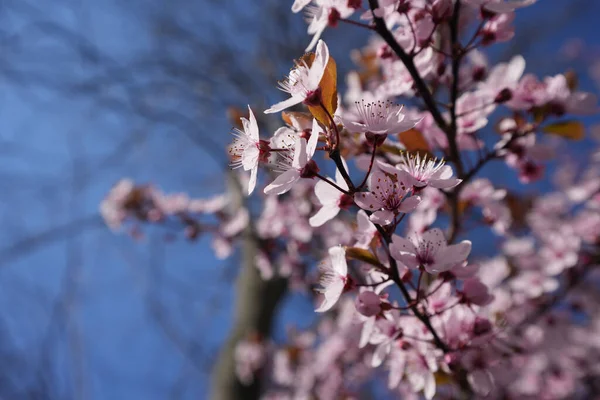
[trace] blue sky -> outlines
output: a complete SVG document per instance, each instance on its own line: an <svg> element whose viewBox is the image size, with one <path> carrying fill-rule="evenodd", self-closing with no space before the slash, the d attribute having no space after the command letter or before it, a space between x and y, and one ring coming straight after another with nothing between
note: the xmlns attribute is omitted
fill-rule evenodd
<svg viewBox="0 0 600 400"><path fill-rule="evenodd" d="M3 181L0 209L2 220L0 255L0 333L5 340L0 348L21 360L20 368L4 369L16 386L39 386L43 374L52 385L48 391L58 398L72 398L77 392L93 399L194 399L205 398L211 361L228 331L233 294L231 280L235 272L235 259L220 263L213 256L206 238L192 244L184 240L164 241L165 230L148 228L146 238L138 243L126 235L114 235L94 216L107 190L121 177L130 176L141 182L155 182L167 191L187 191L193 196L205 197L222 190L221 164L214 161L214 152L200 148L189 136L209 133L212 141L225 145L231 125L224 112L204 111L180 94L187 91L244 107L247 96L227 94L227 86L180 87L181 75L162 83L152 92L136 90L154 77L168 75L131 67L140 60L151 66L161 45L147 15L170 15L202 40L214 40L214 26L221 26L223 36L237 42L236 68L245 68L248 53L257 49L256 34L266 22L256 8L268 2L222 1L212 14L197 12L204 7L214 7L215 2L142 2L124 6L115 0L46 3L9 1L1 21L2 87L0 98L0 175ZM528 66L528 72L561 73L565 66L553 60L564 39L580 36L590 44L597 43L596 19L600 12L600 3L591 1L563 25L565 0L542 0L517 16L517 37L524 32L543 32L526 54L545 61ZM298 295L287 301L278 323L279 331L290 322L306 324L312 319L312 306ZM342 27L325 35L342 70L349 68L345 49L359 46L347 37L352 27ZM163 124L139 115L139 108L160 102L162 110L177 110L189 118ZM199 43L174 46L170 41L167 53L205 65ZM265 103L279 98L273 80L263 93L253 91L252 100ZM239 23L223 14L241 10L245 20ZM515 186L515 178L498 170L507 185ZM511 54L512 43L499 48L502 56ZM291 59L275 68L282 74L291 64ZM79 220L86 222L74 228L64 224ZM97 84L91 88L74 84L88 81ZM296 16L297 27L304 29L300 16ZM72 373L83 365L83 374ZM64 26L64 32L49 26ZM207 71L197 68L198 76Z"/></svg>

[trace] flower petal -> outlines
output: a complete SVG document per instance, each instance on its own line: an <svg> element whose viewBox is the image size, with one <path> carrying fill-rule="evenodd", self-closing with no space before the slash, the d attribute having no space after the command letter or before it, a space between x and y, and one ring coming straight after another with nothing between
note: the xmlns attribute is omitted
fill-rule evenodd
<svg viewBox="0 0 600 400"><path fill-rule="evenodd" d="M297 96L295 97L293 96L289 98L273 105L268 109L264 111L265 114L276 113L295 105L301 103L303 100L303 98Z"/></svg>
<svg viewBox="0 0 600 400"><path fill-rule="evenodd" d="M345 249L341 246L336 246L329 248L328 252L331 259L333 269L340 275L343 276L347 276L347 270L346 253Z"/></svg>
<svg viewBox="0 0 600 400"><path fill-rule="evenodd" d="M309 224L313 227L317 227L321 226L326 222L334 218L340 211L339 207L332 205L328 205L321 207L318 212L309 219Z"/></svg>
<svg viewBox="0 0 600 400"><path fill-rule="evenodd" d="M300 174L296 169L291 169L286 171L280 175L270 184L264 189L264 194L275 194L279 195L285 193L290 190L293 185L300 179Z"/></svg>

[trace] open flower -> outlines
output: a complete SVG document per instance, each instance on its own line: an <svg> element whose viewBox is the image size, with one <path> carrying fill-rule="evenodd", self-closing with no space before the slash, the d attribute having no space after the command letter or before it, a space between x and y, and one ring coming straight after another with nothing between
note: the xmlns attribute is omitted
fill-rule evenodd
<svg viewBox="0 0 600 400"><path fill-rule="evenodd" d="M354 199L358 206L373 213L370 218L372 222L383 225L387 225L393 222L395 216L399 213L404 213L412 211L420 202L420 198L416 196L407 197L412 187L412 178L404 171L395 171L394 178L379 169L372 173L369 179L369 192L364 192L356 193Z"/></svg>
<svg viewBox="0 0 600 400"><path fill-rule="evenodd" d="M256 185L258 167L259 161L268 158L270 148L268 142L259 140L259 132L257 122L251 109L248 105L249 115L249 120L242 117L241 119L243 127L243 131L234 128L233 134L235 137L234 141L229 147L229 153L232 158L231 167L236 168L242 167L246 171L251 171L250 180L248 184L248 194L252 193Z"/></svg>
<svg viewBox="0 0 600 400"><path fill-rule="evenodd" d="M324 181L320 180L315 186L315 194L322 206L316 214L309 219L310 226L317 227L334 218L339 213L340 209L347 209L353 202L352 197L346 194L341 192L336 188ZM335 181L338 186L344 190L348 190L348 187L339 170L336 170L336 176Z"/></svg>
<svg viewBox="0 0 600 400"><path fill-rule="evenodd" d="M307 46L306 51L310 51L315 45L320 38L322 34L328 26L337 26L339 20L348 18L354 13L355 9L349 6L347 0L318 0L317 4L311 5L305 8L309 24L307 32L313 36L313 37L309 45ZM294 11L294 6L298 3L303 3L303 1L297 1L292 7L292 11Z"/></svg>
<svg viewBox="0 0 600 400"><path fill-rule="evenodd" d="M288 99L275 104L265 111L265 113L276 113L295 105L303 102L307 104L319 104L321 97L321 92L319 85L325 71L329 58L329 51L327 45L321 40L319 40L314 59L310 67L303 61L298 62L295 68L291 70L287 78L279 83L280 89L292 96Z"/></svg>
<svg viewBox="0 0 600 400"><path fill-rule="evenodd" d="M415 120L408 118L401 112L404 107L387 101L376 101L365 104L364 100L360 102L356 102L356 116L358 120L354 121L347 119L343 119L344 124L347 129L353 132L381 134L394 134L406 131L414 127L421 119Z"/></svg>
<svg viewBox="0 0 600 400"><path fill-rule="evenodd" d="M424 267L426 271L433 274L443 272L448 270L455 266L464 262L468 256L471 250L471 242L467 240L457 244L448 246L443 233L438 227L425 232L420 235L411 235L406 239L396 235L393 236L390 248L391 255L409 268L413 268Z"/></svg>
<svg viewBox="0 0 600 400"><path fill-rule="evenodd" d="M324 302L314 311L319 312L324 312L333 307L343 292L348 281L346 255L345 249L341 246L336 246L329 249L329 260L321 264L319 267L321 273L320 284L322 288L317 290L324 295Z"/></svg>
<svg viewBox="0 0 600 400"><path fill-rule="evenodd" d="M453 172L451 167L445 164L444 160L439 160L425 156L421 157L420 155L405 154L402 156L401 163L394 167L388 164L382 162L378 162L378 167L388 173L393 174L400 170L405 171L409 176L413 178L412 185L421 188L421 187L430 186L439 189L446 189L451 188L459 184L461 180L453 177Z"/></svg>
<svg viewBox="0 0 600 400"><path fill-rule="evenodd" d="M322 132L316 118L313 122L313 128L307 143L306 138L297 138L293 156L291 164L283 163L279 163L278 167L285 171L280 175L270 184L264 190L264 194L275 194L279 195L288 192L299 179L313 177L315 172L318 172L318 167L312 159L317 146L319 133Z"/></svg>

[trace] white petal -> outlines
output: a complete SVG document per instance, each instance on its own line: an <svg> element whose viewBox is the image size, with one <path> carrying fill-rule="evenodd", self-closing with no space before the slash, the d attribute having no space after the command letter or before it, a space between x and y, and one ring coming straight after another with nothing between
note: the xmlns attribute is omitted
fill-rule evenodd
<svg viewBox="0 0 600 400"><path fill-rule="evenodd" d="M318 312L323 312L327 311L333 307L341 295L343 291L344 287L344 283L340 280L336 281L326 288L324 292L324 300L322 304L314 311Z"/></svg>
<svg viewBox="0 0 600 400"><path fill-rule="evenodd" d="M247 171L252 169L258 165L258 160L260 152L256 146L252 145L247 147L242 154L242 165L244 170Z"/></svg>
<svg viewBox="0 0 600 400"><path fill-rule="evenodd" d="M368 344L375 325L376 319L375 317L369 317L364 323L361 332L361 336L359 342L359 348L363 348L364 347Z"/></svg>
<svg viewBox="0 0 600 400"><path fill-rule="evenodd" d="M317 86L322 78L327 64L329 60L329 50L327 46L323 40L319 40L317 44L315 58L312 64L310 70L310 84L316 83ZM316 37L319 36L322 31L314 36ZM326 23L323 29L325 29Z"/></svg>
<svg viewBox="0 0 600 400"><path fill-rule="evenodd" d="M293 13L297 13L302 10L305 6L309 4L311 0L295 0L293 4L291 9Z"/></svg>
<svg viewBox="0 0 600 400"><path fill-rule="evenodd" d="M424 391L424 395L427 400L431 400L434 396L436 391L436 385L434 375L430 372L426 374L425 380Z"/></svg>
<svg viewBox="0 0 600 400"><path fill-rule="evenodd" d="M296 169L301 169L305 167L308 161L307 154L307 148L306 150L307 144L306 139L302 138L298 138L296 141L293 161L292 162L292 167Z"/></svg>
<svg viewBox="0 0 600 400"><path fill-rule="evenodd" d="M377 346L374 352L371 364L373 368L380 366L383 362L389 353L391 349L392 341L390 340L386 340Z"/></svg>
<svg viewBox="0 0 600 400"><path fill-rule="evenodd" d="M338 214L340 210L337 206L328 205L322 207L318 212L309 219L309 224L313 227L317 227L321 226L326 222L334 218Z"/></svg>
<svg viewBox="0 0 600 400"><path fill-rule="evenodd" d="M255 188L257 180L257 174L258 168L257 166L251 169L251 171L250 178L248 184L248 195L250 195L253 191Z"/></svg>
<svg viewBox="0 0 600 400"><path fill-rule="evenodd" d="M314 154L315 153L318 142L319 133L322 131L318 122L316 118L313 121L312 130L311 135L308 141L306 148L308 159L311 159Z"/></svg>
<svg viewBox="0 0 600 400"><path fill-rule="evenodd" d="M315 194L321 205L337 205L341 194L337 189L326 182L320 179L316 184L314 190Z"/></svg>
<svg viewBox="0 0 600 400"><path fill-rule="evenodd" d="M285 193L290 190L294 183L300 179L300 173L296 170L293 169L286 171L280 175L270 184L264 189L264 194L275 194L279 195Z"/></svg>
<svg viewBox="0 0 600 400"><path fill-rule="evenodd" d="M280 102L273 105L268 109L264 111L265 114L276 113L295 105L300 103L304 100L300 97L296 96L297 97L291 97L285 100Z"/></svg>
<svg viewBox="0 0 600 400"><path fill-rule="evenodd" d="M335 177L337 185L346 190L348 190L348 187L346 182L340 172L339 169L336 169ZM348 168L346 163L343 157L340 157L343 165L346 171L348 171Z"/></svg>
<svg viewBox="0 0 600 400"><path fill-rule="evenodd" d="M347 271L346 254L345 249L341 246L335 246L330 248L329 248L328 252L331 259L333 269L341 276L347 276Z"/></svg>
<svg viewBox="0 0 600 400"><path fill-rule="evenodd" d="M250 137L256 142L258 142L259 138L259 132L257 122L254 114L249 105L248 104L249 116L249 122L248 131L245 133Z"/></svg>

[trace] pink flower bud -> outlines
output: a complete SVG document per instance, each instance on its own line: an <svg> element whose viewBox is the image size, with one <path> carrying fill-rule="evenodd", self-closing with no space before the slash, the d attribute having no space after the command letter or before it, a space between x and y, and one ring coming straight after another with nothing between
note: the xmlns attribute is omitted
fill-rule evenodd
<svg viewBox="0 0 600 400"><path fill-rule="evenodd" d="M361 314L365 316L369 317L373 316L377 314L381 311L381 300L379 296L375 293L371 291L364 291L357 296L355 303L357 311Z"/></svg>

